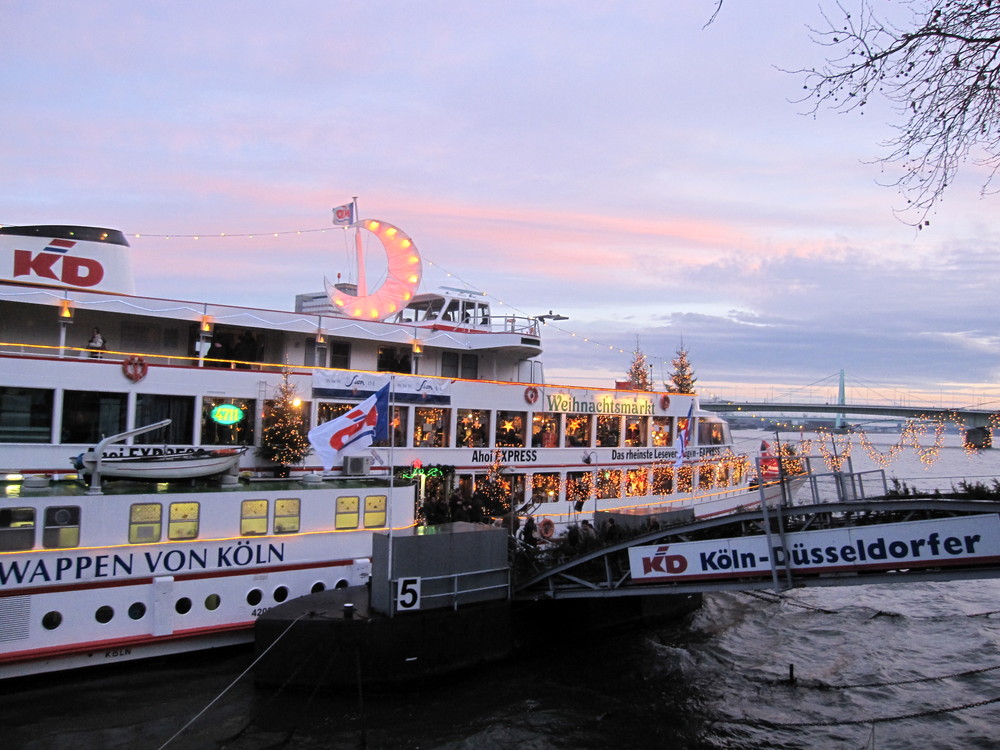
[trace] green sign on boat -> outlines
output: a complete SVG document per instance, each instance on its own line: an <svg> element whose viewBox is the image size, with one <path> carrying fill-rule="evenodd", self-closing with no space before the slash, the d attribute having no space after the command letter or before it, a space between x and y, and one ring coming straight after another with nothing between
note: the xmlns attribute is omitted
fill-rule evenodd
<svg viewBox="0 0 1000 750"><path fill-rule="evenodd" d="M235 424L241 421L244 416L244 412L237 406L230 404L220 404L213 408L210 415L212 420L220 424L227 425Z"/></svg>

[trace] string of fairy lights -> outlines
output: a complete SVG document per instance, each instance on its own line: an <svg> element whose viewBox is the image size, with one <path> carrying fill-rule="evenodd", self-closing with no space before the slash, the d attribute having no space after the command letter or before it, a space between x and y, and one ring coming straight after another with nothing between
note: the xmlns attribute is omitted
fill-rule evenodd
<svg viewBox="0 0 1000 750"><path fill-rule="evenodd" d="M799 458L810 457L820 457L831 472L839 472L850 459L856 444L876 467L885 469L911 449L925 469L931 467L940 457L949 427L954 427L963 435L968 426L958 412L951 411L940 415L922 415L906 420L903 424L897 440L888 446L878 446L863 427L855 425L844 431L821 427L814 429L815 437L802 437L795 448L782 445L782 456ZM995 433L1000 431L1000 411L986 415L987 428L991 445ZM965 439L962 446L967 456L977 455L982 448Z"/></svg>
<svg viewBox="0 0 1000 750"><path fill-rule="evenodd" d="M326 227L320 228L274 231L250 232L171 233L167 234L147 233L131 233L126 236L136 239L149 239L153 238L167 240L185 239L196 241L215 239L239 239L278 238L284 236L319 234L338 231L343 232L344 227ZM619 346L599 342L549 321L545 321L546 326L554 329L561 333L594 346L623 354L629 354L627 350ZM471 290L477 288L457 274L446 269L421 253L421 259L426 263L444 273L447 278L453 279ZM482 293L498 304L526 317L533 317L533 314L527 312L494 296L488 292ZM647 360L665 361L659 357L647 355ZM6 225L0 222L0 227Z"/></svg>

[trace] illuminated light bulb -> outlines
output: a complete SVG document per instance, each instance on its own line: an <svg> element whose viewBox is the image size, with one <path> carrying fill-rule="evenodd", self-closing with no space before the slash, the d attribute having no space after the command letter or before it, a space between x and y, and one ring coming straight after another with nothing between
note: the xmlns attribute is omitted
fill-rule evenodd
<svg viewBox="0 0 1000 750"><path fill-rule="evenodd" d="M379 227L380 226L379 222L375 221L370 221L368 224L367 228L371 231L376 231Z"/></svg>
<svg viewBox="0 0 1000 750"><path fill-rule="evenodd" d="M362 310L356 308L350 313L355 317L360 317L362 314Z"/></svg>
<svg viewBox="0 0 1000 750"><path fill-rule="evenodd" d="M386 230L386 234L390 237L394 237L397 232L397 228L391 227L390 228Z"/></svg>
<svg viewBox="0 0 1000 750"><path fill-rule="evenodd" d="M401 242L401 246L405 248L409 248L412 244L410 240L408 239L403 239Z"/></svg>

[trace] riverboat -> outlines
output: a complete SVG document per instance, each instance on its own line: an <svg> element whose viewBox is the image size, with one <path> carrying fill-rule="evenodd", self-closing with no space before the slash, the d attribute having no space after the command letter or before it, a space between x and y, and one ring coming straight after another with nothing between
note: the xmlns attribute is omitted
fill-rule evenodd
<svg viewBox="0 0 1000 750"><path fill-rule="evenodd" d="M735 451L726 422L700 409L697 395L568 386L545 382L541 358L545 316L495 315L485 295L468 290L419 291L421 260L411 237L386 221L354 221L359 258L358 284L325 284L325 291L299 295L291 312L135 295L128 240L120 230L65 225L0 227L0 475L6 492L0 504L0 677L249 641L254 618L278 601L327 588L366 583L373 532L429 520L465 520L480 513L481 487L500 483L512 507L533 517L548 534L606 512L662 513L683 508L702 518L758 504L753 458ZM341 416L388 384L392 386L388 437L328 468L313 452L287 473L259 456L263 431L282 385L301 395L301 420L308 429ZM237 451L238 463L219 480L139 484L108 474L108 467L158 446L166 453ZM88 485L67 459L94 449L107 435L128 434L121 443L102 447L102 478ZM388 257L386 282L369 292L362 278L364 239ZM165 421L154 434L139 428Z"/></svg>

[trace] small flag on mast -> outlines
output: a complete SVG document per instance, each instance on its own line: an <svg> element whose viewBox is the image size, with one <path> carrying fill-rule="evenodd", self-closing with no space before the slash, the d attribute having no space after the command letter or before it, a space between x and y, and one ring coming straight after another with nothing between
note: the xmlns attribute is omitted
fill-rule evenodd
<svg viewBox="0 0 1000 750"><path fill-rule="evenodd" d="M333 208L333 225L338 226L349 226L354 223L355 219L354 214L354 202Z"/></svg>

